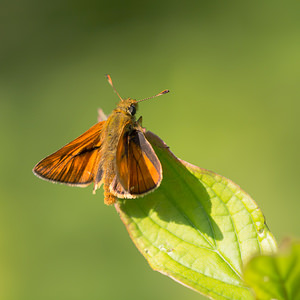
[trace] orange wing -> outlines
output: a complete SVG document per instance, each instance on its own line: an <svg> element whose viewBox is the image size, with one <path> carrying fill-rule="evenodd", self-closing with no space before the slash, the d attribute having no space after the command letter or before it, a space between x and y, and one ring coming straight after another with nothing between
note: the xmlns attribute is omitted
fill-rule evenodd
<svg viewBox="0 0 300 300"><path fill-rule="evenodd" d="M78 186L85 186L93 182L95 166L98 160L99 150L101 146L100 135L105 121L96 124L73 141L69 143L59 150L39 162L33 169L34 174L43 179L56 182Z"/></svg>
<svg viewBox="0 0 300 300"><path fill-rule="evenodd" d="M155 153L150 143L146 139L142 131L137 129L130 132L125 128L123 133L119 141L117 149L116 158L117 174L110 187L112 193L121 198L133 198L147 193L155 189L160 185L162 178L162 168L160 162Z"/></svg>

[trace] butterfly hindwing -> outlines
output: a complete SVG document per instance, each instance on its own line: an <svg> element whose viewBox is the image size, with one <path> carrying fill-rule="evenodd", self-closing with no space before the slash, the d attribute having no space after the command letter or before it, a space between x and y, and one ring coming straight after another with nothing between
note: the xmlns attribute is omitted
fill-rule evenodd
<svg viewBox="0 0 300 300"><path fill-rule="evenodd" d="M96 124L80 136L57 151L41 161L34 167L33 171L37 176L47 180L72 185L85 186L93 182L95 166L97 162L101 145L100 134L105 121Z"/></svg>
<svg viewBox="0 0 300 300"><path fill-rule="evenodd" d="M151 145L145 137L142 131L138 129L128 130L125 128L120 138L117 149L116 156L117 175L115 185L115 191L113 185L111 188L112 192L121 198L130 198L125 194L130 194L132 198L145 194L156 188L160 185L162 178L162 168L160 162L155 153ZM124 191L119 187L121 186Z"/></svg>

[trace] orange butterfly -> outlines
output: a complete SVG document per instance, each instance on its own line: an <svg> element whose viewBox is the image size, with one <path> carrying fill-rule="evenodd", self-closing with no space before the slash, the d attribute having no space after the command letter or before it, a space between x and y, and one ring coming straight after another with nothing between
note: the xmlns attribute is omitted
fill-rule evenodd
<svg viewBox="0 0 300 300"><path fill-rule="evenodd" d="M161 164L152 147L145 137L143 129L141 125L141 117L136 122L135 115L137 108L139 102L165 94L170 90L165 90L155 96L138 101L130 98L126 99L122 99L112 84L111 76L107 75L107 79L121 100L115 109L106 121L101 121L93 126L83 134L54 153L40 161L33 169L34 174L43 179L69 185L84 187L94 182L94 193L103 183L104 187L104 200L105 204L110 205L116 201L115 197L130 199L144 195L154 190L160 185L162 178L162 169Z"/></svg>

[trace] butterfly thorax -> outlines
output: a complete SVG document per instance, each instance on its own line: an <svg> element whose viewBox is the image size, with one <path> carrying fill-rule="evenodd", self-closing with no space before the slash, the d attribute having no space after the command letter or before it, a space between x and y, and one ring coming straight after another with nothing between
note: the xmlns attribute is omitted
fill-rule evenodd
<svg viewBox="0 0 300 300"><path fill-rule="evenodd" d="M96 177L100 179L101 176L101 182L95 184L99 187L103 181L104 185L104 190L108 193L109 186L113 180L116 173L116 160L115 162L117 148L119 140L124 130L129 131L133 129L136 125L136 120L134 115L136 111L137 107L136 100L129 98L120 102L117 107L108 118L105 123L103 129L103 133L101 136L101 141L100 158L99 168L97 171L98 175Z"/></svg>
<svg viewBox="0 0 300 300"><path fill-rule="evenodd" d="M104 126L103 131L102 140L103 138L102 145L102 151L105 152L104 157L107 152L114 152L111 154L115 154L117 144L122 133L125 127L127 126L129 131L131 126L133 128L136 121L135 117L135 113L137 109L137 103L135 99L128 98L128 99L121 101L118 105L116 109L114 109L112 113L108 118Z"/></svg>

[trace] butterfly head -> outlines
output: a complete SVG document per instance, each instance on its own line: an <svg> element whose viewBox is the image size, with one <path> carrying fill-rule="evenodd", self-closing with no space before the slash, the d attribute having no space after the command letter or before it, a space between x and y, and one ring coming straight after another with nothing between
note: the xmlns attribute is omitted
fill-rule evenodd
<svg viewBox="0 0 300 300"><path fill-rule="evenodd" d="M129 98L127 99L125 99L119 102L118 107L118 109L124 111L125 113L131 115L129 116L134 116L136 114L138 107L138 105L137 100Z"/></svg>

